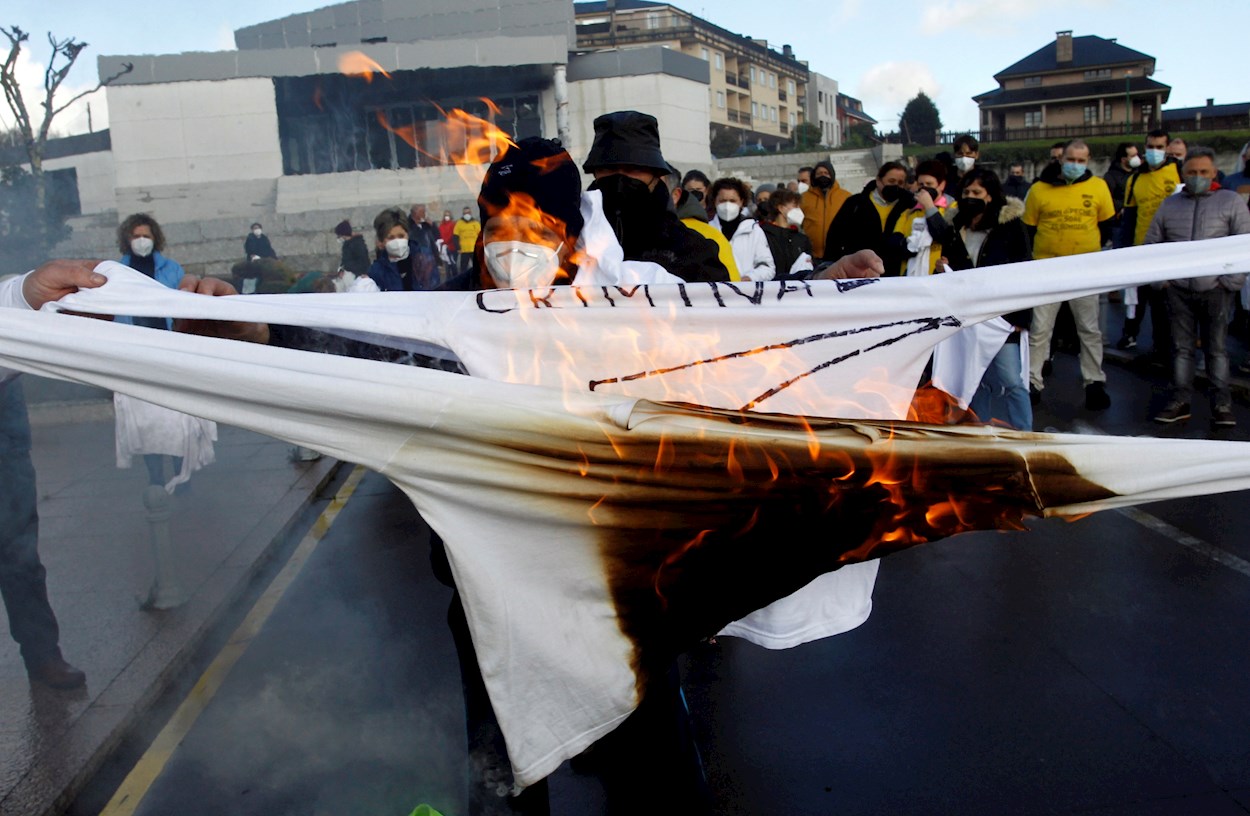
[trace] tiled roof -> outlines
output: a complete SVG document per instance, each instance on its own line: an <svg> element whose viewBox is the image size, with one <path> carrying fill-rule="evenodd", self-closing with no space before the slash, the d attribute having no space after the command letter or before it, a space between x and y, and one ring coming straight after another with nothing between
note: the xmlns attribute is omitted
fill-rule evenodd
<svg viewBox="0 0 1250 816"><path fill-rule="evenodd" d="M995 80L1022 75L1031 75L1064 69L1083 69L1106 65L1153 60L1151 56L1098 36L1087 35L1072 38L1073 60L1060 65L1057 59L1055 42L1051 42L995 75Z"/></svg>

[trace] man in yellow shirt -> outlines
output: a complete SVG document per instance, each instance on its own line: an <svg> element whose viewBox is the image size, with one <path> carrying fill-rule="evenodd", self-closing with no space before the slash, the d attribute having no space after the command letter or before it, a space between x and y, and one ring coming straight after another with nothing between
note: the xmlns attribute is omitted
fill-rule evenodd
<svg viewBox="0 0 1250 816"><path fill-rule="evenodd" d="M1143 244L1149 226L1161 204L1182 185L1178 163L1166 153L1170 143L1168 131L1154 130L1147 135L1144 164L1129 177L1126 183L1120 233L1115 246L1138 246ZM1161 359L1171 358L1170 324L1162 291L1147 285L1137 288L1137 302L1133 309L1134 316L1125 318L1122 335L1115 347L1122 349L1131 349L1137 347L1137 339L1147 308L1151 315L1154 352Z"/></svg>
<svg viewBox="0 0 1250 816"><path fill-rule="evenodd" d="M1104 235L1108 235L1115 212L1108 185L1088 169L1090 150L1084 141L1074 140L1065 147L1061 164L1047 166L1027 197L1023 222L1034 232L1033 257L1039 259L1097 252L1101 250ZM1080 362L1085 391L1085 407L1090 410L1102 410L1110 406L1102 364L1102 337L1099 321L1099 295L1091 295L1068 302L1074 317L1080 342ZM1030 334L1030 387L1035 403L1044 387L1042 365L1047 358L1055 320L1061 303L1035 307Z"/></svg>
<svg viewBox="0 0 1250 816"><path fill-rule="evenodd" d="M464 207L460 221L456 223L453 232L458 241L459 257L459 272L462 273L471 267L473 260L477 240L481 232L481 223L473 219L472 210L468 207Z"/></svg>

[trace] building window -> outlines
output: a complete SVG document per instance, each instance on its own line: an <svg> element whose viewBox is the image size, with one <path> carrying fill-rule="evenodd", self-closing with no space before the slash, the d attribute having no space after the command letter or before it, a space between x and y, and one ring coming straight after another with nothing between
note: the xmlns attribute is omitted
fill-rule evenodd
<svg viewBox="0 0 1250 816"><path fill-rule="evenodd" d="M1141 120L1143 124L1150 124L1153 117L1153 104L1141 104Z"/></svg>
<svg viewBox="0 0 1250 816"><path fill-rule="evenodd" d="M777 75L770 73L769 76L769 84L770 88L777 88Z"/></svg>
<svg viewBox="0 0 1250 816"><path fill-rule="evenodd" d="M1085 80L1110 79L1112 75L1112 72L1110 68L1106 68L1102 69L1085 70L1083 74Z"/></svg>
<svg viewBox="0 0 1250 816"><path fill-rule="evenodd" d="M755 118L759 116L758 109L758 103L752 101L752 117Z"/></svg>
<svg viewBox="0 0 1250 816"><path fill-rule="evenodd" d="M1103 121L1108 123L1113 121L1114 117L1113 110L1113 104L1109 103L1104 103L1104 117Z"/></svg>
<svg viewBox="0 0 1250 816"><path fill-rule="evenodd" d="M1023 83L1026 86L1034 86L1042 84L1042 76L1031 76L1024 78Z"/></svg>
<svg viewBox="0 0 1250 816"><path fill-rule="evenodd" d="M752 84L756 83L756 72L754 66L750 66L749 71L749 79Z"/></svg>
<svg viewBox="0 0 1250 816"><path fill-rule="evenodd" d="M774 123L778 121L778 111L776 107L771 107L771 119Z"/></svg>
<svg viewBox="0 0 1250 816"><path fill-rule="evenodd" d="M715 55L715 68L718 70L723 70L723 58L721 53L717 52Z"/></svg>
<svg viewBox="0 0 1250 816"><path fill-rule="evenodd" d="M824 95L822 91L818 91L818 103L823 104L824 100Z"/></svg>
<svg viewBox="0 0 1250 816"><path fill-rule="evenodd" d="M795 92L795 84L794 80L790 79L791 80L787 80L787 90L789 94L793 95Z"/></svg>
<svg viewBox="0 0 1250 816"><path fill-rule="evenodd" d="M709 50L705 47L701 47L700 51L701 57L704 61L709 61Z"/></svg>
<svg viewBox="0 0 1250 816"><path fill-rule="evenodd" d="M1087 104L1083 106L1083 124L1096 124L1098 121L1098 104Z"/></svg>
<svg viewBox="0 0 1250 816"><path fill-rule="evenodd" d="M1024 112L1024 127L1041 127L1043 123L1042 118L1042 111L1039 109Z"/></svg>
<svg viewBox="0 0 1250 816"><path fill-rule="evenodd" d="M717 104L718 108L724 109L726 106L726 99L724 91L717 91Z"/></svg>
<svg viewBox="0 0 1250 816"><path fill-rule="evenodd" d="M665 16L658 13L648 13L646 16L646 27L649 29L658 29L664 27L665 20Z"/></svg>
<svg viewBox="0 0 1250 816"><path fill-rule="evenodd" d="M796 126L796 114L790 112L789 117L789 125L792 130Z"/></svg>

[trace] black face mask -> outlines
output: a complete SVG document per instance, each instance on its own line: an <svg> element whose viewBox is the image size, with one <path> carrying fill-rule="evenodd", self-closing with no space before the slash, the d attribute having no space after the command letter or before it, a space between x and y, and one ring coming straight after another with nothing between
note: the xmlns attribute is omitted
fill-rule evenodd
<svg viewBox="0 0 1250 816"><path fill-rule="evenodd" d="M985 213L989 203L979 198L962 198L959 203L958 213L962 220L966 223L979 216Z"/></svg>
<svg viewBox="0 0 1250 816"><path fill-rule="evenodd" d="M602 193L604 214L625 251L626 258L635 257L641 252L645 251L656 236L671 200L667 188L658 182L654 189L649 189L646 183L622 174L613 174L596 180L588 186L587 190L598 190Z"/></svg>
<svg viewBox="0 0 1250 816"><path fill-rule="evenodd" d="M905 191L903 187L898 185L885 185L879 193L882 199L890 203L898 201L902 196Z"/></svg>
<svg viewBox="0 0 1250 816"><path fill-rule="evenodd" d="M813 180L813 185L822 190L829 190L833 185L833 179L828 176L816 176Z"/></svg>
<svg viewBox="0 0 1250 816"><path fill-rule="evenodd" d="M922 190L928 193L935 202L941 197L941 193L935 188L927 187L923 187Z"/></svg>

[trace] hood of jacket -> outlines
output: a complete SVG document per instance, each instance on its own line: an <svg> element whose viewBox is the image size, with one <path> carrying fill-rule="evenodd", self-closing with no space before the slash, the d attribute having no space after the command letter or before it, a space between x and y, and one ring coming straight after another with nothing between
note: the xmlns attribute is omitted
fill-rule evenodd
<svg viewBox="0 0 1250 816"><path fill-rule="evenodd" d="M694 218L703 222L708 222L708 215L703 206L702 202L696 199L691 195L687 195L684 202L676 208L676 213L679 219Z"/></svg>

